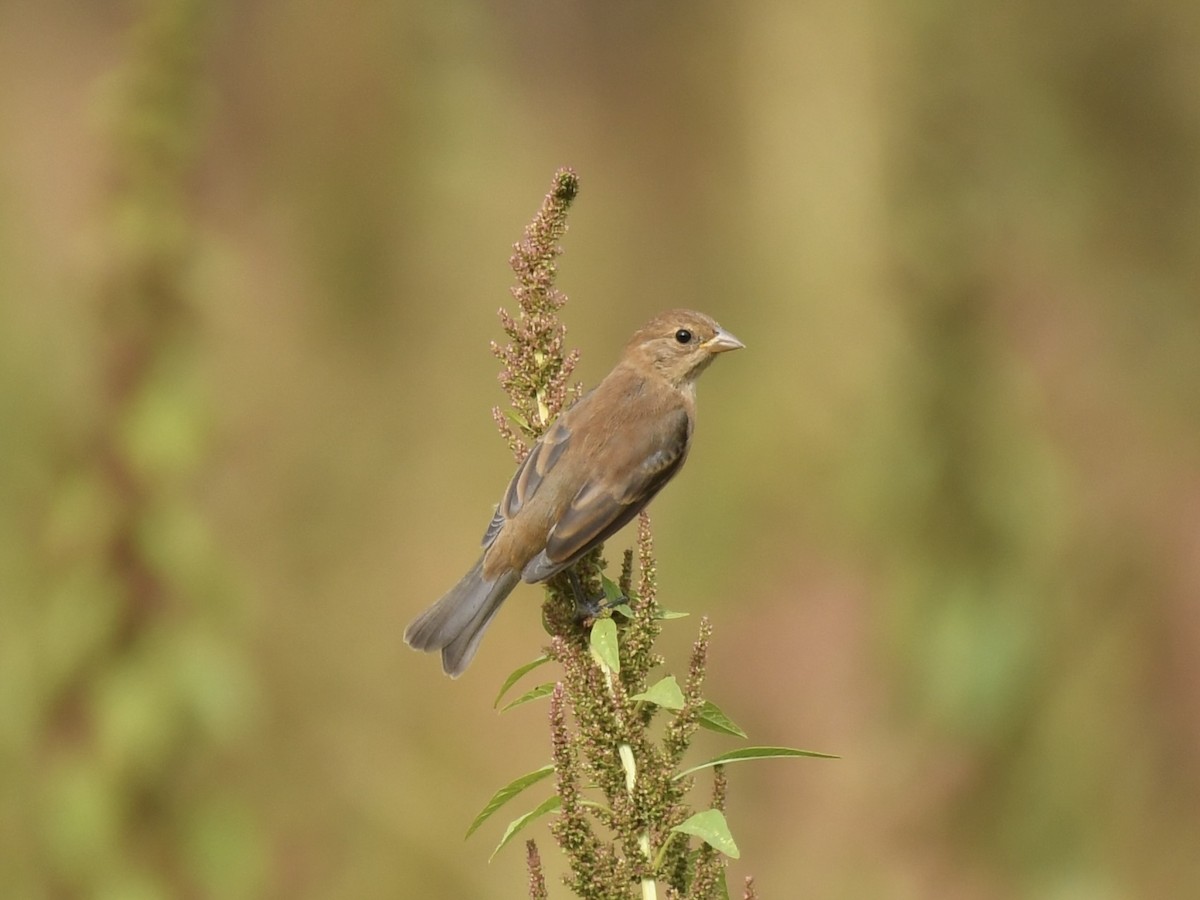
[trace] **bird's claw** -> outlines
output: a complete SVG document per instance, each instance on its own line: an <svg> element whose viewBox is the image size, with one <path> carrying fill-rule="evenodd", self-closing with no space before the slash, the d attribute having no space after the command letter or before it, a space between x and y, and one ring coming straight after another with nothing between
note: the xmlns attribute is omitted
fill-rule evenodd
<svg viewBox="0 0 1200 900"><path fill-rule="evenodd" d="M585 590L579 576L571 569L566 574L574 596L576 620L581 623L587 623L600 617L604 611L628 601L626 597L620 596L610 599L602 593L597 596L589 596Z"/></svg>

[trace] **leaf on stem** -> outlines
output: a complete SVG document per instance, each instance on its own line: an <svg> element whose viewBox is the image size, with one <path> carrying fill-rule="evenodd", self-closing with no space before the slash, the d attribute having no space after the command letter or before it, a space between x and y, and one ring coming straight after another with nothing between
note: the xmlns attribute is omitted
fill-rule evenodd
<svg viewBox="0 0 1200 900"><path fill-rule="evenodd" d="M596 621L593 625L590 636L590 646L592 654L601 666L614 674L620 674L620 666L619 647L616 624L611 618L604 618Z"/></svg>
<svg viewBox="0 0 1200 900"><path fill-rule="evenodd" d="M494 708L498 707L500 701L509 689L526 674L536 668L550 661L549 657L545 655L541 655L532 661L519 667L508 676L502 685L493 703Z"/></svg>
<svg viewBox="0 0 1200 900"><path fill-rule="evenodd" d="M532 430L529 423L525 417L515 410L507 408L504 412L505 417L511 421L524 431L529 432Z"/></svg>
<svg viewBox="0 0 1200 900"><path fill-rule="evenodd" d="M644 701L653 703L661 707L674 710L682 709L685 703L685 698L674 676L666 676L643 692L633 695L630 699L636 701Z"/></svg>
<svg viewBox="0 0 1200 900"><path fill-rule="evenodd" d="M619 601L623 601L627 600L617 583L602 575L601 582L604 595L608 605L612 606Z"/></svg>
<svg viewBox="0 0 1200 900"><path fill-rule="evenodd" d="M468 829L465 835L464 840L470 836L476 829L503 805L529 787L553 774L555 768L549 764L518 778L506 786L497 791L477 816Z"/></svg>
<svg viewBox="0 0 1200 900"><path fill-rule="evenodd" d="M699 713L699 725L713 731L738 737L745 739L749 736L719 708L710 701L706 700Z"/></svg>
<svg viewBox="0 0 1200 900"><path fill-rule="evenodd" d="M740 858L740 852L735 843L723 813L716 809L709 809L695 814L670 830L698 837L720 852L731 858Z"/></svg>
<svg viewBox="0 0 1200 900"><path fill-rule="evenodd" d="M553 795L533 810L510 822L502 838L489 857L489 863L500 850L510 842L512 838L529 824L542 816L559 808L561 801L558 795Z"/></svg>
<svg viewBox="0 0 1200 900"><path fill-rule="evenodd" d="M555 685L554 681L538 685L516 699L502 707L498 711L502 713L513 708L549 695L554 691Z"/></svg>
<svg viewBox="0 0 1200 900"><path fill-rule="evenodd" d="M838 759L838 756L819 752L780 747L748 747L729 752L718 756L706 762L677 773L673 779L678 780L700 770L737 761L774 758L795 758L799 757L829 759Z"/></svg>

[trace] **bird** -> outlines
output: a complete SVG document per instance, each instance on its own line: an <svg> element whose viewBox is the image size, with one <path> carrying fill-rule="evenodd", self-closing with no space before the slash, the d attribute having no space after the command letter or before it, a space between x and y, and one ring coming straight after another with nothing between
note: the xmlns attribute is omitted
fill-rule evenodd
<svg viewBox="0 0 1200 900"><path fill-rule="evenodd" d="M476 653L483 634L500 607L519 582L542 583L565 570L633 519L681 469L689 452L694 429L697 377L722 353L743 348L744 344L708 315L684 308L661 312L632 335L613 369L599 384L560 414L519 464L483 536L481 556L454 587L408 625L403 640L416 651L440 652L444 672L455 679L464 671Z"/></svg>

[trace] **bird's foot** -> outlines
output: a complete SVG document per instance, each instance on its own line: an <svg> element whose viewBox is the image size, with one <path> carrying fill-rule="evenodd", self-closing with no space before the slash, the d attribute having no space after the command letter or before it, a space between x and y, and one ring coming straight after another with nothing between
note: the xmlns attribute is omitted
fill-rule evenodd
<svg viewBox="0 0 1200 900"><path fill-rule="evenodd" d="M576 622L586 622L600 617L604 611L618 605L628 602L627 598L620 595L614 598L609 598L603 593L596 596L588 596L579 577L573 570L568 570L566 574L574 596L576 606L575 611Z"/></svg>

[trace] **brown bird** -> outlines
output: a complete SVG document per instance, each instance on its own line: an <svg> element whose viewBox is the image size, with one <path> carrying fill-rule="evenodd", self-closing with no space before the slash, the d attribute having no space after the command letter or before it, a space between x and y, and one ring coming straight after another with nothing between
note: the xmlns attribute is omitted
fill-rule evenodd
<svg viewBox="0 0 1200 900"><path fill-rule="evenodd" d="M416 650L441 651L444 672L456 678L468 666L491 619L519 581L542 582L561 572L628 523L682 467L688 453L694 428L696 378L720 353L745 346L704 313L674 309L657 316L632 336L614 369L597 386L559 416L519 466L484 535L482 555L460 582L408 626L403 639Z"/></svg>

